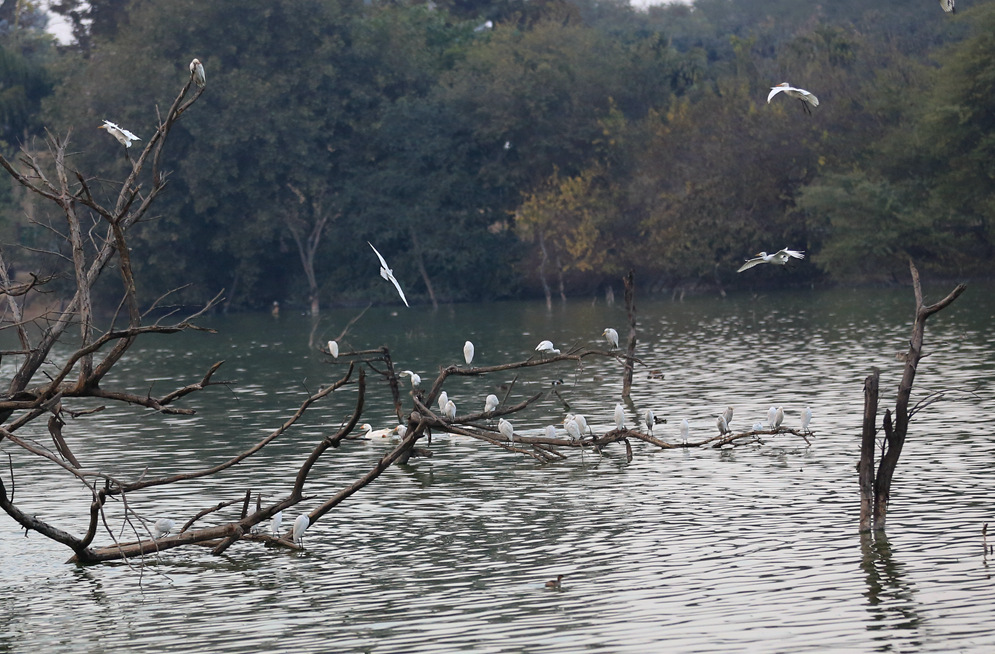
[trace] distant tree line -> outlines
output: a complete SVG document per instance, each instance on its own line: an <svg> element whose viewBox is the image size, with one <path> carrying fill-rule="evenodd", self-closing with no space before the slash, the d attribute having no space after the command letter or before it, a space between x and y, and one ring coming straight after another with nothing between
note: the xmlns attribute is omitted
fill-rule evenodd
<svg viewBox="0 0 995 654"><path fill-rule="evenodd" d="M571 295L595 293L630 269L653 290L888 280L904 275L909 255L933 275L983 275L991 271L995 190L995 2L964 2L954 17L926 1L699 0L693 5L662 5L639 11L620 1L449 0L430 4L355 0L171 0L64 0L52 6L72 23L74 43L55 45L32 2L0 2L0 148L11 159L19 146L41 153L43 130L70 136L73 165L99 174L88 182L93 193L116 188L131 168L122 146L96 127L106 118L142 136L151 134L193 56L206 66L207 86L195 116L177 126L169 144L172 168L151 229L135 229L130 244L144 302L193 281L179 296L202 303L224 288L231 308L256 309L275 301L317 310L323 305L395 300L366 241L376 244L416 303L535 296L545 286ZM5 180L0 181L0 234L5 249L23 246L19 264L52 275L65 265L65 253L48 253L58 221ZM787 246L809 253L803 266L734 272L745 257ZM821 99L810 117L787 96L765 101L770 87L786 80Z"/></svg>

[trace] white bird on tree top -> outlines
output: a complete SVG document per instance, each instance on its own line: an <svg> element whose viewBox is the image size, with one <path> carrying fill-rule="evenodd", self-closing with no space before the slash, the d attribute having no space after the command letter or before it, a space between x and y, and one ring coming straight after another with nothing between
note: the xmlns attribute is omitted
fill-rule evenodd
<svg viewBox="0 0 995 654"><path fill-rule="evenodd" d="M809 91L803 89L792 87L789 83L785 82L772 87L767 99L768 105L774 96L782 92L788 96L800 100L806 113L811 113L810 105L815 108L819 105L819 101L817 97Z"/></svg>
<svg viewBox="0 0 995 654"><path fill-rule="evenodd" d="M399 283L394 276L392 271L387 264L383 257L372 244L368 240L368 243L377 256L381 264L380 273L381 277L393 283L399 295L406 307L409 305Z"/></svg>
<svg viewBox="0 0 995 654"><path fill-rule="evenodd" d="M767 263L771 264L784 265L792 258L803 259L805 256L804 252L784 248L772 254L768 254L764 251L759 253L753 258L747 260L736 272L742 272L758 265Z"/></svg>
<svg viewBox="0 0 995 654"><path fill-rule="evenodd" d="M98 129L104 129L118 140L123 145L127 148L131 147L133 141L139 141L141 139L128 130L122 128L110 121L104 120L104 124L98 127Z"/></svg>
<svg viewBox="0 0 995 654"><path fill-rule="evenodd" d="M196 57L189 63L189 69L194 82L198 87L203 88L206 84L206 77L203 64Z"/></svg>

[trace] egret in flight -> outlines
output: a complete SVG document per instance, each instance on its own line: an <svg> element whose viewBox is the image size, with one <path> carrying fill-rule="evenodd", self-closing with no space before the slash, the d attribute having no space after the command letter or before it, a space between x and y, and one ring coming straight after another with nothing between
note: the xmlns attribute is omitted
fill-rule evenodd
<svg viewBox="0 0 995 654"><path fill-rule="evenodd" d="M940 0L940 4L944 12L949 13L955 13L955 0Z"/></svg>
<svg viewBox="0 0 995 654"><path fill-rule="evenodd" d="M512 423L505 419L501 418L498 423L498 429L501 434L510 442L514 442L514 429Z"/></svg>
<svg viewBox="0 0 995 654"><path fill-rule="evenodd" d="M206 79L204 67L198 58L194 58L189 65L191 76L198 87L203 88L206 84Z"/></svg>
<svg viewBox="0 0 995 654"><path fill-rule="evenodd" d="M271 525L271 532L274 538L279 538L279 531L282 521L282 510L274 514L272 518Z"/></svg>
<svg viewBox="0 0 995 654"><path fill-rule="evenodd" d="M392 271L387 264L385 260L376 248L368 240L368 243L377 256L381 264L380 273L381 277L392 282L406 307L409 307L409 305L399 283L394 276Z"/></svg>
<svg viewBox="0 0 995 654"><path fill-rule="evenodd" d="M104 129L118 140L123 145L127 148L131 147L133 141L142 140L131 132L118 126L114 123L106 120L103 120L104 124L98 127L98 129Z"/></svg>
<svg viewBox="0 0 995 654"><path fill-rule="evenodd" d="M542 355L548 354L559 355L561 350L554 348L552 341L547 340L543 340L536 346L535 350Z"/></svg>
<svg viewBox="0 0 995 654"><path fill-rule="evenodd" d="M171 519L167 518L160 518L153 524L153 538L157 540L169 534L175 526L175 522Z"/></svg>
<svg viewBox="0 0 995 654"><path fill-rule="evenodd" d="M303 547L303 537L305 532L309 526L309 517L305 514L301 514L294 522L292 534L294 542Z"/></svg>
<svg viewBox="0 0 995 654"><path fill-rule="evenodd" d="M339 347L336 341L330 339L327 344L329 353L334 357L332 358L337 358L339 354Z"/></svg>
<svg viewBox="0 0 995 654"><path fill-rule="evenodd" d="M619 345L619 339L618 332L614 329L609 327L604 330L602 335L606 338L607 342L610 344L612 349L617 349Z"/></svg>
<svg viewBox="0 0 995 654"><path fill-rule="evenodd" d="M761 264L769 264L786 265L791 258L802 259L805 257L804 252L784 248L772 254L768 254L764 251L760 252L753 258L747 260L736 272L742 272Z"/></svg>
<svg viewBox="0 0 995 654"><path fill-rule="evenodd" d="M781 92L789 96L800 100L806 113L811 114L811 110L809 105L816 108L819 104L818 98L809 91L803 89L792 87L789 83L785 82L772 87L767 99L768 105L774 96Z"/></svg>
<svg viewBox="0 0 995 654"><path fill-rule="evenodd" d="M484 412L489 413L495 410L499 405L499 398L494 394L488 394L485 399L485 403Z"/></svg>
<svg viewBox="0 0 995 654"><path fill-rule="evenodd" d="M474 353L475 351L473 343L467 340L463 347L463 352L466 363L469 365L471 364L474 357Z"/></svg>

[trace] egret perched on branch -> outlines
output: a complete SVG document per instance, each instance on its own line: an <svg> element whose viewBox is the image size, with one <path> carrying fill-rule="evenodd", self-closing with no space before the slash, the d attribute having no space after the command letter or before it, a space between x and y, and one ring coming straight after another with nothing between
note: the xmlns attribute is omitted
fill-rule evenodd
<svg viewBox="0 0 995 654"><path fill-rule="evenodd" d="M811 408L806 407L801 415L801 430L804 432L810 432L809 426L813 415Z"/></svg>
<svg viewBox="0 0 995 654"><path fill-rule="evenodd" d="M333 358L337 358L339 354L339 347L336 341L330 339L327 344L328 350Z"/></svg>
<svg viewBox="0 0 995 654"><path fill-rule="evenodd" d="M724 435L732 432L731 431L725 419L724 415L720 414L717 418L716 424L720 435Z"/></svg>
<svg viewBox="0 0 995 654"><path fill-rule="evenodd" d="M556 428L555 425L547 425L545 429L545 437L548 439L553 439L557 438Z"/></svg>
<svg viewBox="0 0 995 654"><path fill-rule="evenodd" d="M576 414L572 416L574 420L580 429L582 434L586 434L588 431L588 427L586 419L582 414Z"/></svg>
<svg viewBox="0 0 995 654"><path fill-rule="evenodd" d="M103 120L104 124L98 127L98 129L104 129L118 140L123 145L127 148L131 147L133 141L139 141L141 139L131 132L118 126L114 123L106 120Z"/></svg>
<svg viewBox="0 0 995 654"><path fill-rule="evenodd" d="M655 423L655 419L654 412L650 409L646 409L643 416L645 421L648 434L651 436L653 435L653 428Z"/></svg>
<svg viewBox="0 0 995 654"><path fill-rule="evenodd" d="M402 377L406 376L410 378L410 382L413 389L418 387L421 383L421 379L420 375L409 370L405 370L401 372L400 371L399 376Z"/></svg>
<svg viewBox="0 0 995 654"><path fill-rule="evenodd" d="M955 13L955 0L940 0L940 4L944 12L949 13Z"/></svg>
<svg viewBox="0 0 995 654"><path fill-rule="evenodd" d="M783 421L784 415L783 408L779 406L776 409L774 420L774 427L775 429L779 428Z"/></svg>
<svg viewBox="0 0 995 654"><path fill-rule="evenodd" d="M505 419L501 418L498 423L498 429L501 434L510 442L514 442L514 429L512 423Z"/></svg>
<svg viewBox="0 0 995 654"><path fill-rule="evenodd" d="M444 414L450 421L455 420L457 412L457 408L455 404L452 400L448 400L445 405L443 412Z"/></svg>
<svg viewBox="0 0 995 654"><path fill-rule="evenodd" d="M688 439L689 435L689 421L685 418L681 421L680 432L683 444L687 444Z"/></svg>
<svg viewBox="0 0 995 654"><path fill-rule="evenodd" d="M552 342L548 340L543 340L536 346L535 350L542 355L549 354L556 355L560 355L560 350L555 348L554 347Z"/></svg>
<svg viewBox="0 0 995 654"><path fill-rule="evenodd" d="M773 87L772 87L767 99L768 105L776 94L783 92L790 97L795 98L800 100L806 113L811 114L811 110L809 106L817 107L819 103L818 99L815 95L808 91L803 89L792 87L789 83L785 82Z"/></svg>
<svg viewBox="0 0 995 654"><path fill-rule="evenodd" d="M732 420L734 412L734 407L728 406L723 414L727 427L729 426Z"/></svg>
<svg viewBox="0 0 995 654"><path fill-rule="evenodd" d="M772 254L768 254L764 251L760 252L753 258L747 260L736 272L742 272L758 265L767 263L771 264L784 265L792 258L803 259L805 256L804 252L784 248Z"/></svg>
<svg viewBox="0 0 995 654"><path fill-rule="evenodd" d="M604 330L602 335L606 338L607 342L610 344L612 349L617 349L619 345L619 339L618 332L614 329L609 327Z"/></svg>
<svg viewBox="0 0 995 654"><path fill-rule="evenodd" d="M484 412L489 413L495 410L499 405L499 398L494 394L488 394L485 399L485 403Z"/></svg>
<svg viewBox="0 0 995 654"><path fill-rule="evenodd" d="M307 514L301 514L294 522L292 534L294 542L303 547L303 536L308 527L310 522Z"/></svg>
<svg viewBox="0 0 995 654"><path fill-rule="evenodd" d="M438 404L440 411L444 411L446 404L449 400L448 394L446 391L442 391L439 396L438 400Z"/></svg>
<svg viewBox="0 0 995 654"><path fill-rule="evenodd" d="M620 403L616 403L614 411L614 421L617 429L622 430L625 428L624 423L624 406Z"/></svg>
<svg viewBox="0 0 995 654"><path fill-rule="evenodd" d="M377 256L381 264L380 273L381 277L393 283L398 293L407 308L409 305L399 283L394 276L392 271L387 264L385 260L373 245L368 240L368 243Z"/></svg>
<svg viewBox="0 0 995 654"><path fill-rule="evenodd" d="M274 514L272 518L271 525L271 532L274 538L279 538L279 530L282 523L282 510Z"/></svg>
<svg viewBox="0 0 995 654"><path fill-rule="evenodd" d="M572 417L568 416L564 421L564 427L571 441L578 441L582 439L583 435L582 431L576 420Z"/></svg>
<svg viewBox="0 0 995 654"><path fill-rule="evenodd" d="M463 347L463 352L466 363L469 365L471 364L473 359L475 350L473 343L467 340Z"/></svg>
<svg viewBox="0 0 995 654"><path fill-rule="evenodd" d="M175 522L171 519L165 518L160 518L154 523L153 530L153 538L157 540L169 534L175 526Z"/></svg>
<svg viewBox="0 0 995 654"><path fill-rule="evenodd" d="M189 68L191 76L196 85L201 88L205 87L206 83L206 79L204 67L200 61L196 57L189 63Z"/></svg>
<svg viewBox="0 0 995 654"><path fill-rule="evenodd" d="M773 429L777 411L777 406L771 406L768 411L767 416L767 424L770 429Z"/></svg>

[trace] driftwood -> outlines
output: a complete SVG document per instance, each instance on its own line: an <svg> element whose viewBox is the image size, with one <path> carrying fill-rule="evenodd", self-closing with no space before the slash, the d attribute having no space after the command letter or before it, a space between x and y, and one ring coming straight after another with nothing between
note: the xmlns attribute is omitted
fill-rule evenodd
<svg viewBox="0 0 995 654"><path fill-rule="evenodd" d="M923 298L919 274L914 262L909 261L915 299L915 316L902 378L899 386L894 413L887 409L882 423L885 436L882 454L875 475L874 466L877 406L878 402L878 371L867 378L864 385L865 399L860 461L858 467L861 501L859 528L864 531L885 529L891 486L895 470L907 436L910 417L917 410L909 408L910 398L918 365L923 356L922 352L926 319L947 307L966 290L966 285L960 283L945 297L937 303L926 305Z"/></svg>

